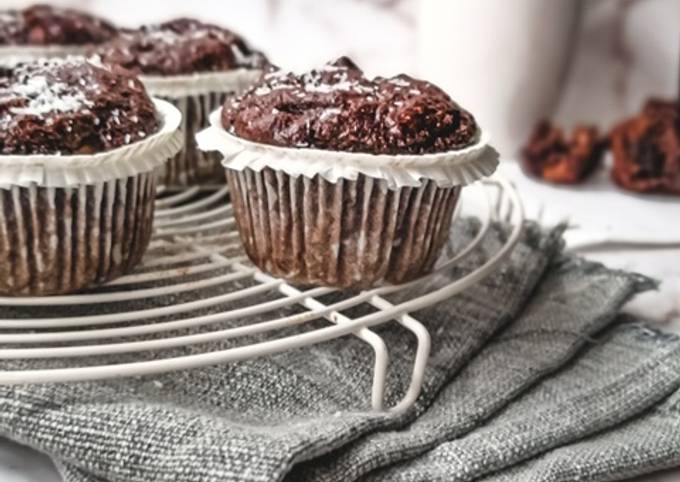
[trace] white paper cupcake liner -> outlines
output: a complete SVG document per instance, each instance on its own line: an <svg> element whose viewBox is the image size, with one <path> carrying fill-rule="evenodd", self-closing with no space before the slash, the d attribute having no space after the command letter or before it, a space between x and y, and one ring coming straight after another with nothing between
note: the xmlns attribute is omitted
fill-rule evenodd
<svg viewBox="0 0 680 482"><path fill-rule="evenodd" d="M262 74L262 70L252 69L236 69L228 71L199 73L187 75L163 76L156 76L140 75L140 79L145 85L151 95L171 99L176 99L188 96L207 94L215 92L227 93L232 92L241 92L258 80Z"/></svg>
<svg viewBox="0 0 680 482"><path fill-rule="evenodd" d="M135 176L88 185L67 188L39 187L34 184L27 187L15 186L10 189L0 189L0 295L24 296L68 293L115 278L129 271L139 262L150 240L154 210L155 180L153 173L149 172Z"/></svg>
<svg viewBox="0 0 680 482"><path fill-rule="evenodd" d="M251 169L237 170L226 168L234 212L242 242L249 257L259 268L281 278L307 285L320 285L354 289L365 288L384 281L397 284L411 280L432 269L447 238L454 209L460 193L460 187L438 187L434 181L423 181L419 187L388 188L386 181L360 175L354 180L339 179L336 183L320 177L291 176L283 172L267 168L258 171Z"/></svg>
<svg viewBox="0 0 680 482"><path fill-rule="evenodd" d="M201 73L191 75L162 77L156 76L141 76L140 78L151 95L161 97L174 104L182 113L182 124L181 128L185 138L185 148L167 163L165 167L159 171L159 181L167 186L185 186L205 182L224 182L224 174L220 162L221 156L214 152L203 152L196 147L195 134L209 124L210 113L219 108L229 96L241 93L258 79L262 72L258 70L239 69L234 71Z"/></svg>
<svg viewBox="0 0 680 482"><path fill-rule="evenodd" d="M179 132L180 112L165 101L154 101L162 123L160 131L144 140L100 154L68 156L29 155L21 156L0 156L0 295L25 296L68 293L115 278L129 271L141 258L149 242L152 227L156 186L154 169L182 148Z"/></svg>
<svg viewBox="0 0 680 482"><path fill-rule="evenodd" d="M363 153L352 153L315 149L281 147L247 141L229 133L221 125L221 108L210 115L210 126L196 135L198 147L206 151L219 151L224 157L222 164L229 169L238 170L250 169L260 171L267 167L283 171L293 177L302 176L311 178L317 175L330 182L336 182L340 179L356 180L360 174L384 180L391 190L407 186L416 187L427 181L433 181L440 187L451 187L469 184L493 173L498 165L498 152L488 144L489 136L483 131L474 144L459 150L440 153L416 155L378 155Z"/></svg>
<svg viewBox="0 0 680 482"><path fill-rule="evenodd" d="M23 61L29 61L44 58L61 58L76 55L84 55L87 53L89 46L69 45L7 45L5 46L0 46L0 65L11 65Z"/></svg>
<svg viewBox="0 0 680 482"><path fill-rule="evenodd" d="M209 113L222 105L230 93L215 93L188 96L173 100L168 98L182 113L182 124L181 128L184 148L175 156L171 158L158 172L159 182L167 186L187 186L203 182L207 183L224 182L224 171L220 161L222 156L215 152L203 152L196 147L195 133L207 125Z"/></svg>

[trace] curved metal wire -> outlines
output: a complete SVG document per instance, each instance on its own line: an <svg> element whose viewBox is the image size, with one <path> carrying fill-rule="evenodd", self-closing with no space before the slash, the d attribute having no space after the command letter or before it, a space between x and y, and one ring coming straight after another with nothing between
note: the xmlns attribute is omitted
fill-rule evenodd
<svg viewBox="0 0 680 482"><path fill-rule="evenodd" d="M523 206L514 186L501 177L495 177L473 186L486 200L481 227L472 241L452 257L441 262L432 274L410 283L384 286L347 296L327 305L319 299L337 291L330 288L315 288L304 291L258 271L248 264L240 248L226 188L207 193L195 188L175 193L158 201L154 241L138 271L87 293L53 297L16 298L0 297L0 305L27 312L37 307L72 307L91 308L97 313L71 316L0 318L0 361L24 359L75 359L76 364L64 368L13 370L0 370L0 384L80 381L155 374L243 360L308 346L348 335L356 336L370 346L374 354L371 407L382 411L389 361L388 345L370 327L394 321L414 335L417 342L410 384L402 400L387 411L400 412L412 406L420 393L430 351L431 338L424 326L410 314L453 296L494 272L511 252L520 237L524 218ZM470 255L488 234L494 220L511 222L513 227L507 241L491 258L471 272L434 291L393 305L383 296L407 290L443 272ZM205 351L196 354L120 363L87 365L87 357L160 351L190 345L205 345ZM230 348L210 350L211 343L255 335L271 334L269 339ZM276 331L297 326L302 327L323 318L332 324L289 335L277 335ZM168 305L129 310L126 303L143 299L168 300ZM302 307L303 312L267 319L266 315L280 308ZM374 311L354 319L345 314L348 309L370 305ZM173 296L190 293L198 298L176 303ZM181 330L215 327L207 332L185 333ZM139 341L128 338L154 334L163 336ZM242 325L223 327L218 325L236 320ZM240 302L241 306L223 309L233 302ZM265 316L264 321L248 320L256 316ZM206 289L214 294L202 296ZM460 204L453 215L460 213Z"/></svg>

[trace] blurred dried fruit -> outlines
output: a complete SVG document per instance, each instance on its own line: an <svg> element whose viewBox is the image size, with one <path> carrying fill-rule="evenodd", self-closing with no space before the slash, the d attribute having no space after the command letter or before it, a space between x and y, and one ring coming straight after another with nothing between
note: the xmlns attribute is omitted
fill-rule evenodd
<svg viewBox="0 0 680 482"><path fill-rule="evenodd" d="M649 99L645 105L641 113L635 117L622 122L613 129L610 135L610 140L614 158L612 177L617 184L626 189L638 192L660 192L680 194L680 109L677 101L665 101L657 99Z"/></svg>
<svg viewBox="0 0 680 482"><path fill-rule="evenodd" d="M562 130L545 119L537 125L522 152L522 161L524 169L531 174L550 182L564 184L575 184L583 181L601 161L605 146L600 137L597 129L592 126L576 126L570 138L566 138Z"/></svg>

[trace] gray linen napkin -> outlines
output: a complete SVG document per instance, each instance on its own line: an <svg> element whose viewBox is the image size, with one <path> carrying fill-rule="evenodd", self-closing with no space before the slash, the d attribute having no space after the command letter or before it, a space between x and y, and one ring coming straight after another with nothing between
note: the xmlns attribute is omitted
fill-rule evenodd
<svg viewBox="0 0 680 482"><path fill-rule="evenodd" d="M636 291L648 284L644 279L625 273L611 271L597 264L587 263L574 258L565 258L555 263L546 277L541 281L533 299L515 322L484 348L441 392L428 410L404 430L378 432L309 462L297 465L285 480L296 481L344 482L354 480L374 469L392 465L415 456L443 442L459 437L482 423L546 373L560 367L596 332L612 321L622 304Z"/></svg>
<svg viewBox="0 0 680 482"><path fill-rule="evenodd" d="M484 482L512 482L517 481L532 482L605 481L618 480L680 465L680 389L668 398L641 416L589 438L556 449L530 460L483 478ZM623 325L602 336L603 345L590 350L575 364L593 375L602 371L609 373L612 360L623 360L625 366L630 366L630 358L650 360L664 353L677 353L680 342L677 337L636 325ZM370 475L364 480L410 480L429 481L444 480L451 481L459 479L451 474L449 469L455 462L436 465L434 469L420 460ZM583 390L582 384L586 382L571 367L548 383L556 385L558 390L572 388ZM65 480L71 482L104 482L72 466L58 463ZM651 393L657 394L662 383L656 378ZM639 378L628 379L628 386L639 386ZM480 467L481 458L470 465L471 472ZM535 391L545 390L544 394L550 399L556 397L544 387ZM677 366L677 355L671 355L671 365ZM468 471L462 478L475 477ZM534 431L530 424L526 430ZM541 435L534 434L538 440Z"/></svg>
<svg viewBox="0 0 680 482"><path fill-rule="evenodd" d="M65 385L20 386L0 389L0 431L9 438L42 451L89 474L111 481L137 481L280 480L294 464L319 456L375 430L401 426L426 409L442 386L477 352L490 337L516 316L561 245L558 230L545 237L530 226L519 246L498 273L451 300L417 314L432 333L435 341L422 395L414 409L398 418L360 409L366 405L371 379L371 353L364 344L350 337L311 348L242 363L138 379ZM398 402L410 382L409 368L414 349L411 339L393 327L379 330L392 348L392 367L387 404ZM493 253L506 234L498 228L482 248L480 257ZM192 346L172 354L189 354L202 348ZM475 230L459 225L468 239ZM629 280L628 291L634 291L637 280ZM229 342L221 342L218 347L231 346Z"/></svg>
<svg viewBox="0 0 680 482"><path fill-rule="evenodd" d="M552 482L577 480L586 482L620 480L674 467L680 465L680 389L667 399L644 414L610 430L556 449L526 462L483 479L485 482L536 481ZM638 337L648 339L642 343L656 343L663 347L677 343L677 337L639 326Z"/></svg>
<svg viewBox="0 0 680 482"><path fill-rule="evenodd" d="M608 331L600 341L572 364L555 376L545 380L511 405L488 424L461 438L443 443L419 458L406 464L394 466L368 478L372 481L467 481L477 479L481 476L510 466L552 448L611 427L636 415L667 397L680 387L680 339L672 339L660 344L657 338L648 336L638 325L625 324ZM607 461L611 468L619 466L616 458ZM571 466L579 466L581 459L572 459Z"/></svg>
<svg viewBox="0 0 680 482"><path fill-rule="evenodd" d="M491 342L440 394L432 407L406 430L376 434L308 464L301 464L288 475L287 480L303 480L303 476L310 480L350 480L374 466L381 466L411 457L451 435L473 428L523 390L541 375L562 365L587 339L589 335L611 321L621 304L636 290L648 286L646 280L628 274L612 272L600 266L571 259L563 259L553 265L548 276L540 282L540 287L523 313L501 336ZM72 466L62 465L61 469L66 479L73 482L90 480L85 473ZM346 466L355 467L355 471L337 470ZM335 459L346 463L332 464Z"/></svg>

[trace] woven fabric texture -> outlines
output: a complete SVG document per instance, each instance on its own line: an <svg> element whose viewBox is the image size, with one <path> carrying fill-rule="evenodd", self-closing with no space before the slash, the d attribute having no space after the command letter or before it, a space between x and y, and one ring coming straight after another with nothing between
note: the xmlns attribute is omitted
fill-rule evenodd
<svg viewBox="0 0 680 482"><path fill-rule="evenodd" d="M544 234L530 224L515 252L493 276L438 306L414 314L432 333L433 347L423 391L415 407L397 416L373 412L367 408L372 378L372 352L363 342L351 337L247 362L142 378L103 382L0 388L0 429L6 437L50 454L66 482L234 481L469 480L486 476L528 481L537 474L555 474L553 481L575 469L562 462L562 472L555 471L553 460L566 460L559 450L589 450L580 445L615 431L630 430L625 421L643 412L653 426L670 409L653 408L678 389L680 381L680 344L674 339L645 336L645 328L615 321L621 305L634 294L651 286L648 280L561 255L560 229ZM408 387L415 342L394 324L376 329L392 349L386 406L397 404ZM497 226L479 251L449 275L458 276L492 254L507 234ZM595 466L586 473L640 473L622 454L608 465ZM668 463L659 451L637 462L648 469ZM475 235L476 224L468 221L450 247ZM447 275L419 288L426 292L451 280ZM190 347L170 354L192 353L206 347ZM219 342L212 349L234 346L229 342Z"/></svg>

